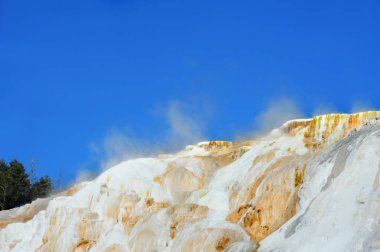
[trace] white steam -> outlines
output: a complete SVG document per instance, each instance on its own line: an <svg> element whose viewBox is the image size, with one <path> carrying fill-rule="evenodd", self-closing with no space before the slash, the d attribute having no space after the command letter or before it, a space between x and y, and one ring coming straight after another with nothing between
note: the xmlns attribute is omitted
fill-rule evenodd
<svg viewBox="0 0 380 252"><path fill-rule="evenodd" d="M99 142L92 142L90 145L90 152L94 160L98 162L102 171L119 163L125 160L142 157L155 156L162 153L168 153L182 149L186 145L196 143L205 140L210 140L205 133L207 126L207 122L211 114L212 107L205 99L201 100L197 99L187 103L176 101L171 101L165 107L158 110L158 114L162 118L166 125L166 130L158 136L149 138L137 137L133 135L131 130L117 128L110 130L103 140ZM237 141L266 135L274 129L278 128L286 122L293 119L308 118L293 99L287 97L283 97L268 102L265 108L262 112L258 113L254 120L254 131L249 132L236 137ZM333 104L321 103L313 111L312 116L340 112ZM375 108L368 103L358 101L353 104L351 112L355 112L366 111ZM76 182L80 182L94 177L94 173L87 170L79 170ZM158 132L162 132L161 128Z"/></svg>
<svg viewBox="0 0 380 252"><path fill-rule="evenodd" d="M328 103L319 103L315 108L312 114L313 116L329 114L335 113L339 113L339 111L334 104Z"/></svg>
<svg viewBox="0 0 380 252"><path fill-rule="evenodd" d="M76 177L74 184L77 184L82 182L91 180L95 178L96 177L96 173L92 171L85 169L80 169Z"/></svg>
<svg viewBox="0 0 380 252"><path fill-rule="evenodd" d="M207 139L204 134L209 110L209 105L205 102L198 102L194 104L190 103L185 103L177 101L170 101L167 106L159 110L159 115L164 121L167 127L165 133L150 139L134 137L130 130L122 129L112 129L101 142L92 142L90 145L91 156L98 161L102 170L107 169L125 160L142 157L154 156L163 153L171 152L179 150L189 144L193 144L201 141ZM154 130L154 125L151 129ZM207 108L206 110L201 108Z"/></svg>
<svg viewBox="0 0 380 252"><path fill-rule="evenodd" d="M272 130L279 127L287 121L294 119L299 119L305 117L303 112L299 108L294 100L289 98L285 97L284 98L280 98L269 102L263 112L259 113L256 117L254 121L255 126L255 130L253 135L257 136L258 135L263 135L267 134Z"/></svg>
<svg viewBox="0 0 380 252"><path fill-rule="evenodd" d="M358 100L352 104L351 111L351 113L363 112L365 111L376 110L375 106L372 105L370 101L366 101Z"/></svg>
<svg viewBox="0 0 380 252"><path fill-rule="evenodd" d="M189 144L193 144L203 140L205 140L204 132L206 127L206 120L201 116L203 113L198 106L192 106L186 105L177 101L172 101L174 102L170 102L167 108L164 113L164 116L168 124L168 129L164 143L171 149L177 149Z"/></svg>

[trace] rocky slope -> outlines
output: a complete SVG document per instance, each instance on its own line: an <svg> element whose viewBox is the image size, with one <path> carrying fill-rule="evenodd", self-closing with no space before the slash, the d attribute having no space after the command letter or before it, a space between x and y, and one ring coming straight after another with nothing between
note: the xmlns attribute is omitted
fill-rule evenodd
<svg viewBox="0 0 380 252"><path fill-rule="evenodd" d="M0 251L252 251L380 251L380 112L366 112L351 115L337 114L318 116L311 119L289 121L266 137L239 143L216 141L199 143L176 154L126 161L108 170L92 181L79 184L59 195L46 199L41 199L17 209L0 212Z"/></svg>

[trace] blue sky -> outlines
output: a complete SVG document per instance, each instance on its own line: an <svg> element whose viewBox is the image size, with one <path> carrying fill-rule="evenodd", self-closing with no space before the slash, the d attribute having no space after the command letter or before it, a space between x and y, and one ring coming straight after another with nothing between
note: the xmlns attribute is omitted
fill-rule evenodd
<svg viewBox="0 0 380 252"><path fill-rule="evenodd" d="M96 170L105 153L104 148L108 135L124 137L143 146L153 145L160 146L157 142L170 143L178 136L178 127L182 125L194 126L197 130L187 132L187 136L197 133L203 137L214 139L231 139L241 132L248 132L255 128L255 118L271 104L279 99L291 100L304 115L311 116L316 110L349 112L359 103L368 108L379 109L380 73L380 4L379 0L357 1L239 1L109 0L76 0L54 1L0 0L0 157L8 160L16 158L27 164L33 158L37 160L39 173L55 177L61 169L67 181L72 181L80 169ZM183 140L192 140L181 135Z"/></svg>

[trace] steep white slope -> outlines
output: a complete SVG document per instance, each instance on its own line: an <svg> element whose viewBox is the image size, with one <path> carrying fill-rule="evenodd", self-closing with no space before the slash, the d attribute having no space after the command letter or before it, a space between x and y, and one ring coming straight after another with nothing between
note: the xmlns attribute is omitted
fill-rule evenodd
<svg viewBox="0 0 380 252"><path fill-rule="evenodd" d="M380 129L377 124L380 112L368 112L351 115L326 115L307 120L290 121L267 137L242 143L218 142L204 142L172 155L126 161L106 171L94 180L80 184L51 199L39 200L20 208L0 213L0 251L223 251L354 251L380 251L379 213Z"/></svg>
<svg viewBox="0 0 380 252"><path fill-rule="evenodd" d="M320 156L310 162L302 187L299 192L299 205L297 214L280 229L261 242L260 251L380 251L380 143L380 126L374 126L362 130L325 150Z"/></svg>

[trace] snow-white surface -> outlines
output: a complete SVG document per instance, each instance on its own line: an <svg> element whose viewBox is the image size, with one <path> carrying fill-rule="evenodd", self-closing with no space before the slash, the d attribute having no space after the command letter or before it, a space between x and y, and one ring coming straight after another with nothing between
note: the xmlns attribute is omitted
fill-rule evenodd
<svg viewBox="0 0 380 252"><path fill-rule="evenodd" d="M26 220L17 220L0 229L0 251L191 251L253 251L256 247L256 242L252 241L247 227L242 220L236 223L229 222L227 217L246 202L248 188L256 181L260 181L253 197L248 199L250 210L263 197L267 197L268 191L280 187L294 192L294 170L303 160L307 164L302 185L297 194L297 213L280 228L259 242L259 251L380 251L380 127L374 123L345 138L316 151L307 149L304 142L304 129L295 135L282 134L280 130L275 131L268 137L250 142L251 146L242 146L245 152L224 165L213 151L206 148L208 142L188 146L185 150L175 154L154 158L145 158L126 161L106 171L92 181L81 183L74 194L63 195L44 200L39 200L30 205L8 211L0 212L0 221L21 216L35 206L48 205ZM290 157L291 161L277 165L285 157ZM336 131L341 131L343 126L338 125ZM222 151L232 147L223 146Z"/></svg>
<svg viewBox="0 0 380 252"><path fill-rule="evenodd" d="M297 214L281 228L261 242L260 251L267 251L380 251L380 176L380 127L376 126L372 128L363 130L324 151L320 156L311 162L308 172L299 195L299 209Z"/></svg>

